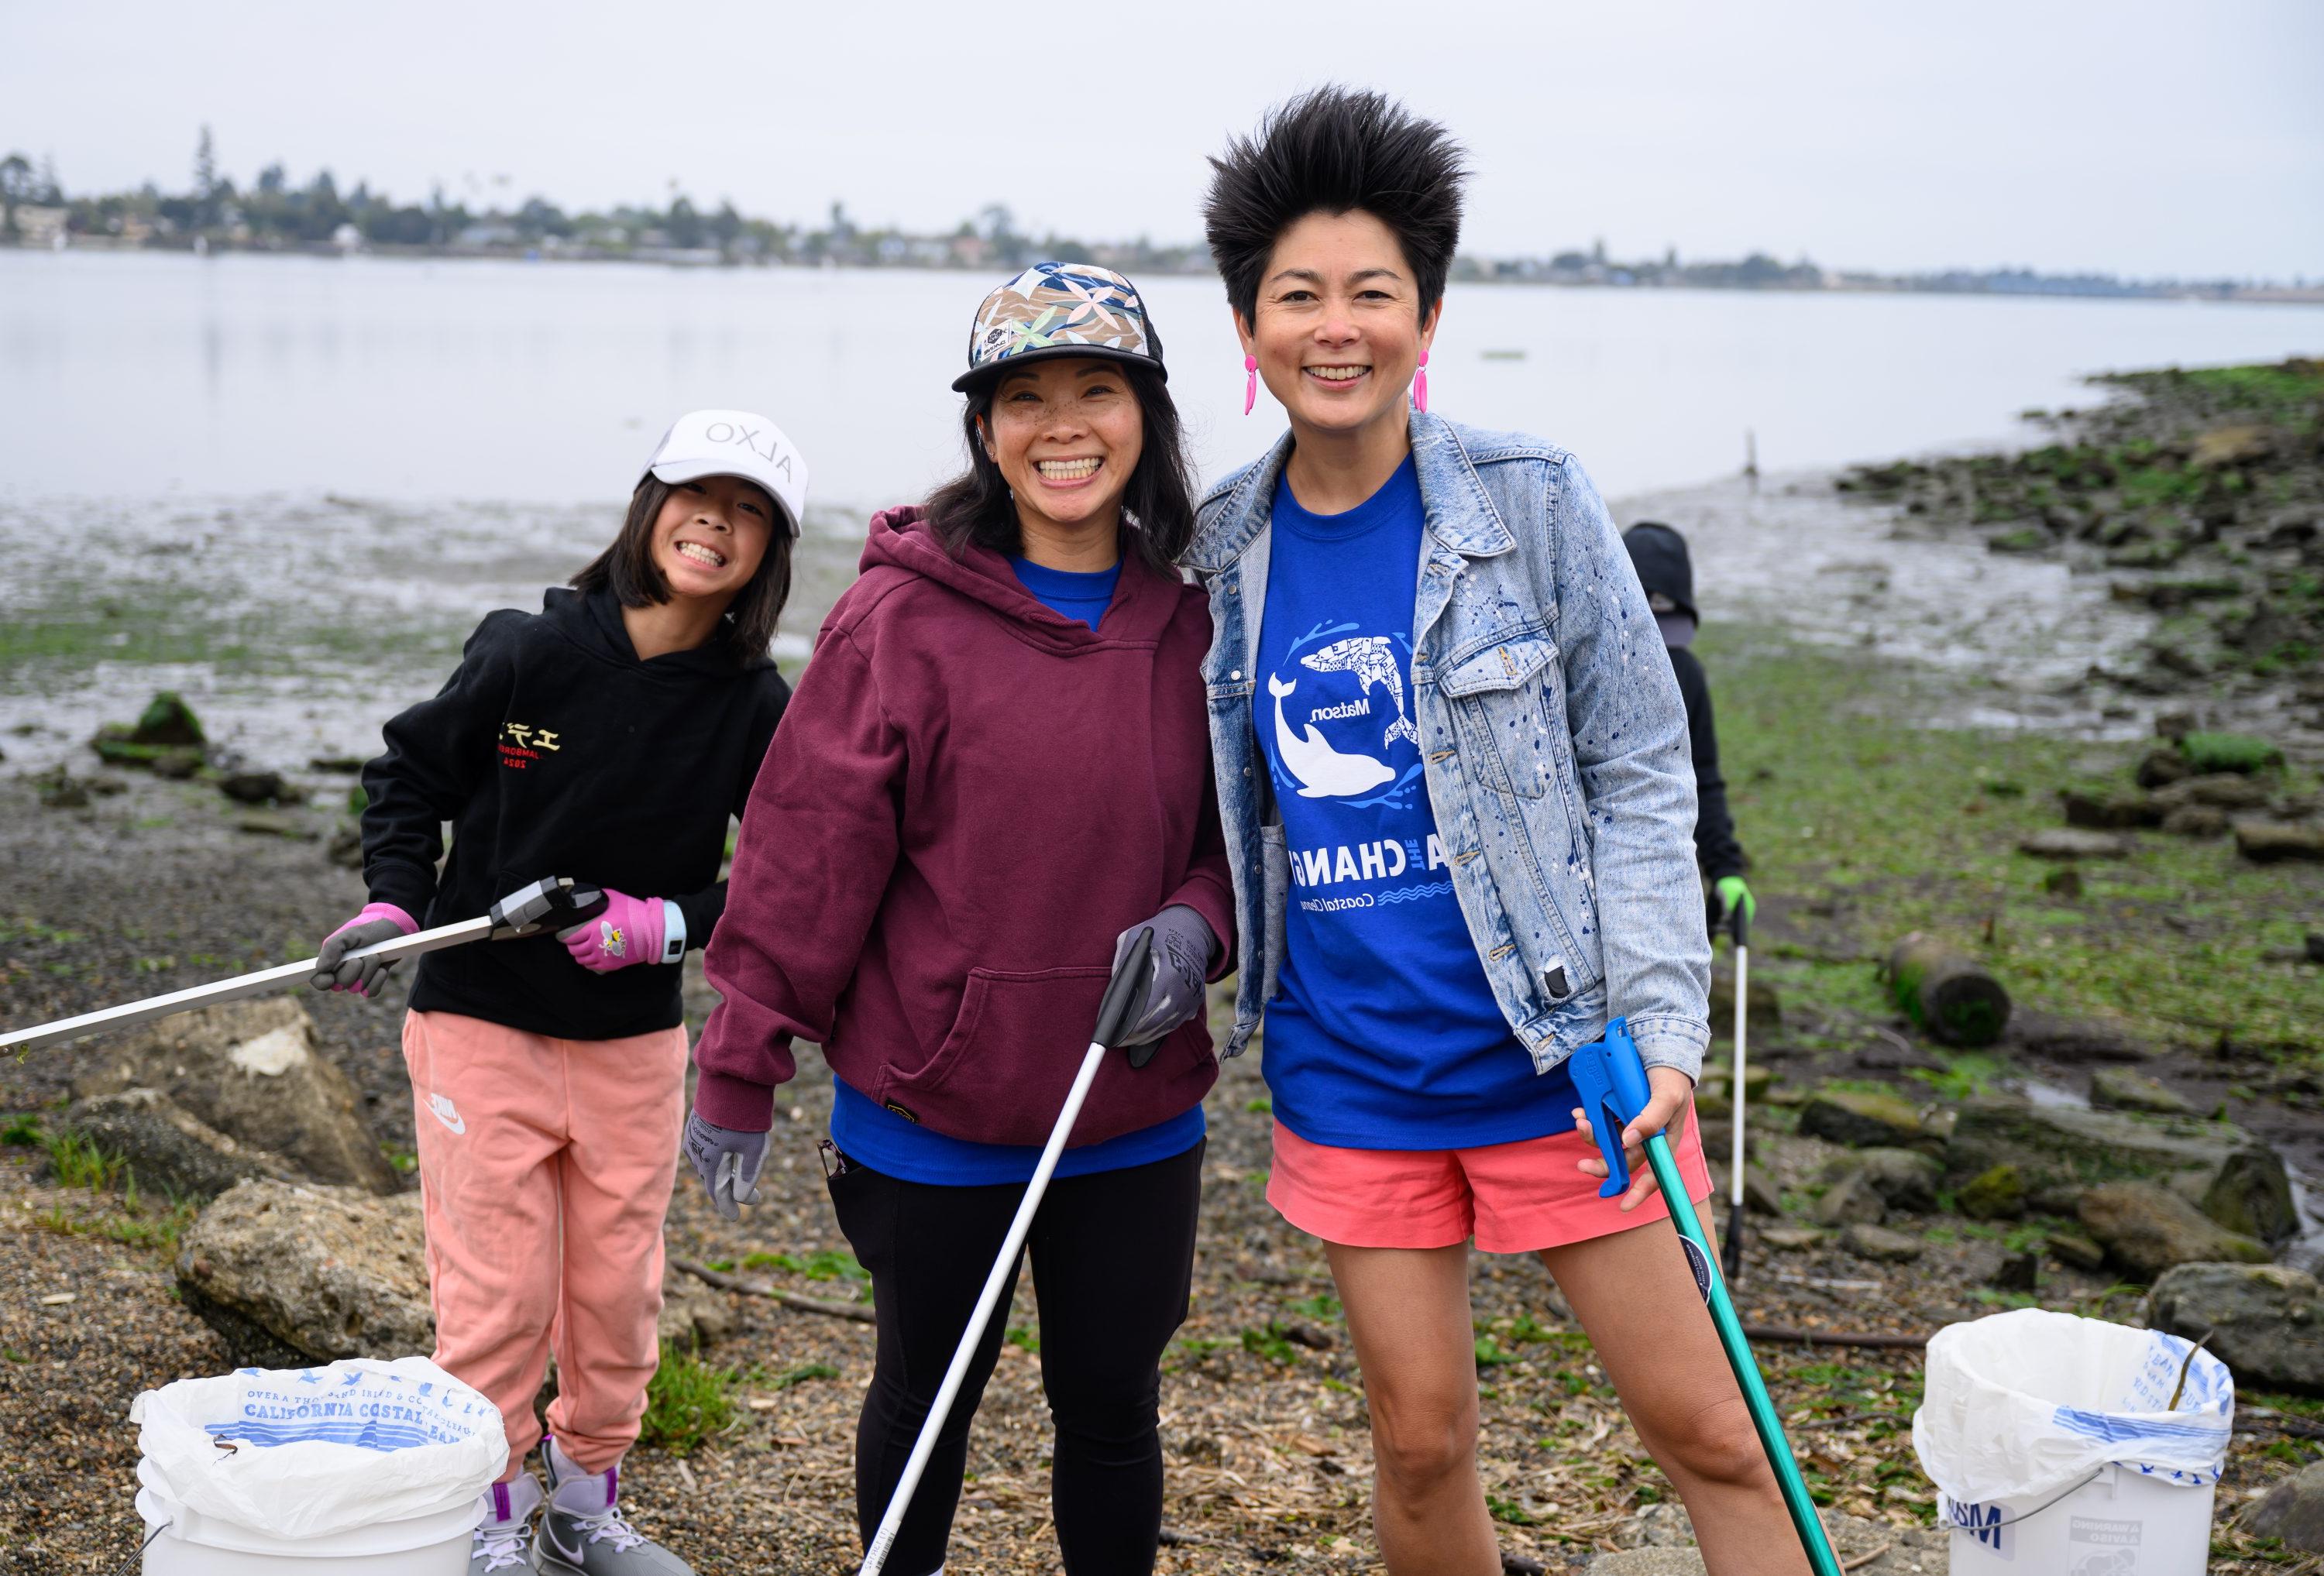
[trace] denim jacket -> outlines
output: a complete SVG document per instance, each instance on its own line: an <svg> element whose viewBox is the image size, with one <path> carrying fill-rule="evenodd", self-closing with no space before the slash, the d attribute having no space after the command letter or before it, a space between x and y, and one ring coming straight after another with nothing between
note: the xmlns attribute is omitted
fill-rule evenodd
<svg viewBox="0 0 2324 1576"><path fill-rule="evenodd" d="M1416 410L1410 430L1425 518L1412 631L1413 714L1423 742L1424 777L1458 899L1498 1003L1542 1073L1600 1036L1609 1013L1626 1016L1644 1061L1698 1075L1707 1041L1710 954L1692 839L1697 806L1684 709L1656 624L1609 513L1581 466L1563 449L1522 435L1483 432ZM1292 444L1287 433L1263 459L1225 478L1204 497L1185 562L1209 592L1214 635L1204 665L1214 770L1238 912L1237 1018L1224 1054L1244 1050L1277 985L1290 880L1285 834L1251 715L1277 483Z"/></svg>

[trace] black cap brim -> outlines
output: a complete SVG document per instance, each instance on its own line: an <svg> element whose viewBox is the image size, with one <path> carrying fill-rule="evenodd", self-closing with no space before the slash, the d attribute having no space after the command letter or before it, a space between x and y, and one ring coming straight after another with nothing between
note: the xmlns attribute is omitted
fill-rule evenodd
<svg viewBox="0 0 2324 1576"><path fill-rule="evenodd" d="M952 391L964 393L982 389L1012 370L1038 361L1071 357L1110 360L1148 367L1167 382L1167 369L1160 360L1146 354L1102 346L1076 345L1059 345L1026 351L970 370L951 382Z"/></svg>

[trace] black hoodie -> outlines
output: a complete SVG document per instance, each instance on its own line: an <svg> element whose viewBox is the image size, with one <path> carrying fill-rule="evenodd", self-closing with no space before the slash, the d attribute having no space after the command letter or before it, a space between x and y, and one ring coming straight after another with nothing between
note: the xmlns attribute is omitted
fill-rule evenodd
<svg viewBox="0 0 2324 1576"><path fill-rule="evenodd" d="M1684 645L1669 645L1667 650L1686 707L1692 759L1697 779L1698 816L1695 832L1699 867L1711 881L1744 873L1746 860L1736 836L1719 762L1716 729L1707 676L1700 660ZM1642 521L1624 533L1623 540L1655 613L1681 613L1691 622L1699 622L1694 604L1691 558L1685 539L1676 530L1658 522Z"/></svg>
<svg viewBox="0 0 2324 1576"><path fill-rule="evenodd" d="M611 593L549 589L540 614L502 609L488 615L466 641L460 663L438 696L399 714L383 728L387 751L364 768L364 866L372 901L392 903L430 926L483 915L500 896L543 876L568 876L642 898L674 900L685 915L688 949L705 946L726 899L719 875L730 816L740 814L790 692L769 659L740 666L720 643L640 661ZM644 963L600 975L581 968L552 935L450 948L422 957L410 999L412 1009L455 1012L555 1037L599 1041L664 1029L682 1022L679 967ZM442 822L453 823L452 850L438 877Z"/></svg>

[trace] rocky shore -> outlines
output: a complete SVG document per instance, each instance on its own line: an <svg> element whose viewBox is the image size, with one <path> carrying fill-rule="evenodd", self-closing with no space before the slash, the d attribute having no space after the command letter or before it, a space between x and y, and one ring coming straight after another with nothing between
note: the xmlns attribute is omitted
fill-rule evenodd
<svg viewBox="0 0 2324 1576"><path fill-rule="evenodd" d="M2126 373L2093 380L2107 399L2090 409L2026 412L2053 440L2025 450L1858 465L1835 481L1840 492L1899 509L1917 529L1980 536L1989 552L2061 559L2078 575L2104 576L2112 598L2160 614L2133 660L2089 672L2092 686L2191 705L2218 725L2266 734L2310 760L2324 753L2324 361L2296 359L2274 365Z"/></svg>
<svg viewBox="0 0 2324 1576"><path fill-rule="evenodd" d="M2267 447L2220 468L2163 428L2228 425L2256 395L2163 376L2061 433L2060 453L2155 447L2140 469L2061 490L2057 460L1997 456L1874 468L1838 479L1923 555L2051 556L2138 592L2200 574L2241 588L2185 603L2203 673L2180 672L2152 641L2082 685L2139 708L2111 737L1924 724L1974 711L1981 680L1941 662L1877 661L1758 622L1705 629L1732 801L1762 904L1751 968L1748 1212L1738 1301L1811 1481L1858 1576L1943 1571L1945 1541L1909 1442L1923 1337L1947 1323L2029 1305L2203 1335L2238 1376L2238 1420L2215 1534L2215 1571L2310 1571L2324 1446L2324 1240L2308 1196L2324 1172L2324 889L2318 865L2245 827L2313 828L2319 816L2301 631L2313 539L2285 529L2318 495L2313 406L2267 405ZM239 1364L425 1350L430 1332L410 1170L413 1111L395 1039L401 986L375 1004L301 994L0 1063L0 1571L112 1571L135 1544L128 1402L141 1388ZM148 708L0 778L0 1025L16 1027L299 956L363 900L345 835L354 805L341 760L229 760L195 718ZM829 1115L830 1079L810 1053L779 1118L765 1205L730 1226L683 1185L671 1207L667 1362L626 1483L641 1523L709 1573L853 1569L852 1422L872 1354L860 1276L832 1220L814 1149ZM1362 1385L1321 1254L1264 1203L1269 1121L1259 1046L1213 1092L1194 1309L1167 1365L1167 1571L1373 1571ZM1701 1569L1684 1518L1622 1415L1555 1287L1534 1260L1479 1259L1474 1271L1485 1483L1511 1571L1688 1576ZM1028 1291L975 1431L955 1554L977 1571L1053 1571L1038 1311ZM1986 1043L1965 1044L1897 965L1908 933L1991 979L2007 1011ZM1722 946L1700 1116L1721 1178L1731 1129L1732 975ZM2107 565L2107 555L2166 539L2184 543L2172 563ZM2149 503L2148 471L2188 477L2189 499ZM2315 370L2295 363L2256 386L2307 388ZM711 1004L691 965L690 1016Z"/></svg>

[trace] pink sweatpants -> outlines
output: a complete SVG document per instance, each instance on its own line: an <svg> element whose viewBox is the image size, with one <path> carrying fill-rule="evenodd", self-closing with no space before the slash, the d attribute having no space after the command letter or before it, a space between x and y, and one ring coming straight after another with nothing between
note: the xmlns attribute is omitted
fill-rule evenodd
<svg viewBox="0 0 2324 1576"><path fill-rule="evenodd" d="M664 1220L673 1184L683 1118L687 1037L683 1027L604 1042L556 1039L452 1013L410 1011L401 1038L412 1087L432 1304L438 1326L434 1361L501 1407L511 1454L502 1480L512 1479L540 1436L533 1404L553 1348L559 1388L548 1416L561 1446L586 1471L604 1472L635 1442L658 1353Z"/></svg>

